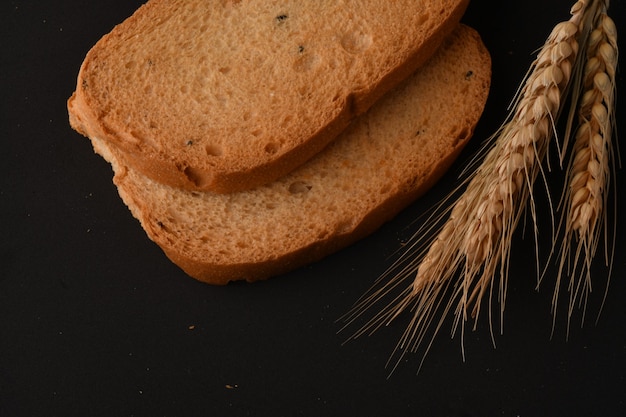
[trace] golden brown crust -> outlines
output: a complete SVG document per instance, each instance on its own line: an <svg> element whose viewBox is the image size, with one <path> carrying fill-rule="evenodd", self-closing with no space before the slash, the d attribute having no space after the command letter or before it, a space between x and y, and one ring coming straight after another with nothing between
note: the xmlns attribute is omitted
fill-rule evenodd
<svg viewBox="0 0 626 417"><path fill-rule="evenodd" d="M426 65L378 102L323 152L286 176L262 187L228 195L186 191L159 184L126 167L120 152L93 138L95 150L112 163L116 173L115 182L123 199L151 238L164 250L168 257L191 276L206 283L223 285L233 280L256 281L286 272L324 257L368 235L429 189L448 169L472 135L487 98L491 76L489 55L476 32L461 25Z"/></svg>
<svg viewBox="0 0 626 417"><path fill-rule="evenodd" d="M171 93L163 80L168 80L176 88L180 88L161 61L172 60L167 51L153 61L142 55L148 62L142 70L146 75L139 76L136 68L141 64L118 49L134 51L129 38L141 39L161 23L179 17L191 1L181 3L152 0L143 6L132 16L99 41L86 57L79 74L76 91L68 104L72 125L85 136L101 138L116 147L132 167L156 181L179 188L225 193L249 189L280 177L296 168L326 147L355 117L365 111L383 95L426 61L460 20L469 0L408 1L401 16L390 16L403 22L404 27L375 28L370 35L374 46L387 32L396 31L404 48L384 56L342 57L341 70L333 71L331 62L337 57L320 52L317 56L323 63L327 89L311 100L306 85L322 77L319 73L311 74L309 79L294 71L285 74L290 76L287 89L269 92L282 97L289 97L289 88L304 90L302 98L285 99L278 104L275 112L267 112L273 105L268 101L255 104L268 117L255 122L268 137L246 139L250 134L249 130L238 131L241 122L235 119L238 113L226 112L213 119L213 109L220 101L201 102L206 114L187 107L190 98L167 101ZM244 73L243 76L257 77L258 94L266 94L263 75ZM327 39L349 49L344 39L329 32ZM307 33L294 37L315 44L317 33ZM290 120L284 130L276 130L278 114ZM164 101L162 107L131 102L135 100ZM185 58L185 68L197 68L195 61ZM341 74L355 71L345 80L335 81ZM394 41L387 39L388 45L380 50L393 50ZM147 115L132 112L138 107L145 108ZM235 75L237 68L226 67L223 71ZM151 75L156 69L164 71L160 78ZM153 90L159 94L156 99L144 92ZM150 119L145 126L137 121L143 117ZM406 17L420 14L424 8L428 11L421 17ZM210 87L219 90L225 81L221 82ZM123 67L133 65L131 76ZM372 8L379 7L381 2L372 0ZM325 44L319 44L321 50L331 49ZM162 47L145 41L150 48ZM353 10L356 21L361 10ZM191 144L186 148L180 144L185 141ZM201 120L210 121L200 128ZM220 142L213 149L211 141ZM302 131L302 126L310 127L309 131ZM372 62L382 64L370 68ZM206 78L214 77L213 73L207 73ZM334 82L346 84L332 86ZM264 148L262 140L269 142ZM244 145L248 139L251 146Z"/></svg>
<svg viewBox="0 0 626 417"><path fill-rule="evenodd" d="M291 271L299 267L315 262L352 244L376 231L380 226L394 217L403 209L427 192L445 173L461 151L470 137L468 136L453 152L439 162L436 167L431 173L418 187L400 192L388 199L382 204L366 215L358 226L349 234L334 235L322 240L318 240L305 247L261 262L253 262L234 264L212 264L200 261L194 257L189 257L162 244L162 248L167 257L190 276L200 281L213 285L226 285L232 281L244 280L248 282L262 281Z"/></svg>

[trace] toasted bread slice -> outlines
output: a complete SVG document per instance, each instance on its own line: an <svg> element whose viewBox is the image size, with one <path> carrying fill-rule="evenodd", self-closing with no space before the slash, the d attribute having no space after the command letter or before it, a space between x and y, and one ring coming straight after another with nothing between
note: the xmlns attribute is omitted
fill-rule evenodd
<svg viewBox="0 0 626 417"><path fill-rule="evenodd" d="M97 138L118 149L133 168L158 182L182 188L226 193L248 189L283 176L316 154L341 132L355 116L362 113L386 92L410 74L429 57L460 20L469 0L424 0L339 2L315 0L305 1L151 0L100 40L87 54L79 73L75 92L68 102L71 125L84 135Z"/></svg>
<svg viewBox="0 0 626 417"><path fill-rule="evenodd" d="M252 190L228 194L182 190L158 183L127 166L107 141L92 138L95 150L112 163L115 173L114 181L122 198L153 241L160 245L169 258L190 275L208 283L221 284L240 279L252 281L270 277L319 259L369 234L430 188L448 168L472 135L487 100L491 77L490 57L478 34L466 26L459 27L429 62L360 117L333 143L313 159L284 177Z"/></svg>

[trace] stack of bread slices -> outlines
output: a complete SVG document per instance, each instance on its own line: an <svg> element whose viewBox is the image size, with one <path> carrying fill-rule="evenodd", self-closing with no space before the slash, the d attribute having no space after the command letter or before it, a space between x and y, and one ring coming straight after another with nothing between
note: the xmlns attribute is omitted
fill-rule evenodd
<svg viewBox="0 0 626 417"><path fill-rule="evenodd" d="M149 236L171 260L192 277L211 284L224 284L234 280L254 281L277 275L317 260L369 234L429 189L447 170L471 136L486 104L491 78L491 58L476 31L460 23L469 0L325 1L150 0L103 38L88 53L80 69L76 90L68 102L71 127L90 139L96 152L112 164L118 193Z"/></svg>

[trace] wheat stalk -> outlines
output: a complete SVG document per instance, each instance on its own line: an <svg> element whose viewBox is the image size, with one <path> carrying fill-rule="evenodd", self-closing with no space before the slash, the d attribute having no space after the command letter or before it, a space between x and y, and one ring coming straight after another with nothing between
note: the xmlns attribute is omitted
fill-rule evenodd
<svg viewBox="0 0 626 417"><path fill-rule="evenodd" d="M567 176L567 187L564 192L567 208L561 223L564 230L563 243L561 249L559 266L553 299L553 317L556 318L560 287L566 267L569 268L569 285L568 329L575 305L579 302L585 309L588 297L592 289L591 276L591 267L603 230L605 238L605 261L610 266L614 255L607 250L614 244L606 244L609 237L606 213L611 169L615 170L612 137L614 118L615 79L618 53L617 44L617 30L613 21L606 13L607 4L603 4L594 18L593 25L594 29L588 38L586 52L586 62L582 79L582 94L578 102L578 115L579 125L577 129Z"/></svg>
<svg viewBox="0 0 626 417"><path fill-rule="evenodd" d="M555 131L555 124L576 63L579 45L578 40L591 3L586 0L579 0L571 8L571 19L556 25L533 62L514 102L514 109L503 125L488 142L490 149L481 164L466 180L466 189L453 205L440 215L450 214L435 237L425 246L421 237L416 237L417 243L411 245L402 258L383 275L387 282L381 280L370 294L360 300L346 317L347 325L378 304L407 280L412 281L358 331L352 337L372 332L388 324L405 311L410 311L412 317L392 356L399 355L396 367L406 353L416 351L430 333L430 342L426 348L425 356L449 312L454 309L453 335L460 324L462 333L469 318L478 319L482 299L488 293L490 307L496 284L501 316L504 309L509 258L512 236L524 211L529 208L535 225L536 216L533 195L533 185L538 176L543 174L542 164Z"/></svg>

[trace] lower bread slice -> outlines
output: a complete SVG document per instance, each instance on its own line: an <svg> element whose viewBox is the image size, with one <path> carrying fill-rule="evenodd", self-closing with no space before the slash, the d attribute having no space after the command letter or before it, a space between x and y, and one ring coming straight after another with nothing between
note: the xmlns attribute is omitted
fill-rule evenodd
<svg viewBox="0 0 626 417"><path fill-rule="evenodd" d="M487 100L491 77L491 59L477 32L461 24L425 66L374 105L367 113L358 119L332 144L316 157L281 179L249 191L227 194L185 191L157 183L129 168L116 150L97 138L92 138L94 149L113 165L114 181L123 200L151 239L159 245L170 259L192 277L211 284L224 284L234 280L256 281L289 271L336 251L371 233L431 187L449 167L472 135Z"/></svg>

